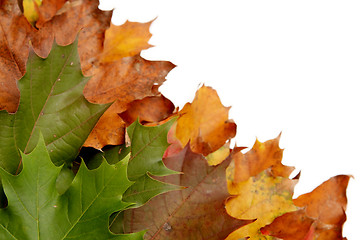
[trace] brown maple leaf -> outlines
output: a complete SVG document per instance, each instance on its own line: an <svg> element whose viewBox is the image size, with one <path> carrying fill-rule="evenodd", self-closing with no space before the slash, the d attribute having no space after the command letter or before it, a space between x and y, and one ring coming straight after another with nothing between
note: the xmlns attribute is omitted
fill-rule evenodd
<svg viewBox="0 0 361 240"><path fill-rule="evenodd" d="M228 119L228 113L229 109L223 106L215 90L209 87L203 86L197 91L195 98L192 103L187 103L180 112L180 116L177 122L176 135L184 147L190 141L190 146L193 152L201 153L205 156L221 147L229 139L234 137L236 133L236 124L232 121Z"/></svg>
<svg viewBox="0 0 361 240"><path fill-rule="evenodd" d="M137 56L122 58L114 62L102 63L101 62L95 73L86 86L84 90L85 97L92 103L109 103L115 101L109 109L103 115L83 146L93 147L99 149L106 145L118 145L124 143L124 131L119 129L124 129L125 125L124 121L117 115L127 110L127 105L134 100L141 99L148 96L154 96L159 94L157 88L165 81L165 77L171 69L175 67L172 63L164 61L149 61L142 58L138 55Z"/></svg>
<svg viewBox="0 0 361 240"><path fill-rule="evenodd" d="M206 159L200 154L193 153L188 144L182 151L164 160L165 165L170 168L177 171L182 171L182 174L169 176L160 178L160 180L169 183L188 187L184 190L169 192L158 196L151 200L145 205L139 208L126 211L124 216L125 232L134 232L148 228L144 239L203 239L212 240L224 239L230 232L239 227L254 221L252 220L238 220L228 215L225 210L224 206L224 202L228 195L225 174L225 169L229 163L229 159L216 166L209 166Z"/></svg>
<svg viewBox="0 0 361 240"><path fill-rule="evenodd" d="M346 190L350 177L345 175L340 175L329 179L311 192L300 196L293 203L301 209L295 212L288 213L275 219L275 221L261 230L265 234L281 238L285 240L311 239L326 240L342 240L342 227L347 218L345 213L347 201L346 194Z"/></svg>
<svg viewBox="0 0 361 240"><path fill-rule="evenodd" d="M13 0L2 0L0 7L0 110L4 109L12 113L16 112L18 107L20 94L17 86L17 82L25 73L26 67L25 67L29 51L29 35L32 31L32 28L20 10L17 2Z"/></svg>
<svg viewBox="0 0 361 240"><path fill-rule="evenodd" d="M98 9L98 0L78 0L66 2L62 1L44 0L44 3L38 8L39 14L38 29L32 27L22 14L16 1L14 0L3 0L0 10L1 14L1 27L0 31L2 35L0 42L0 80L0 109L5 109L10 112L16 112L19 101L19 92L17 88L16 80L20 79L25 74L25 65L29 51L29 40L34 51L41 57L47 57L52 47L55 38L58 45L67 45L73 42L78 34L79 53L83 72L86 75L93 74L93 69L102 50L104 38L105 30L109 27L112 14L112 11L102 11Z"/></svg>
<svg viewBox="0 0 361 240"><path fill-rule="evenodd" d="M53 2L48 2L47 8L44 8L42 14L45 15L45 10L52 11L49 14L50 18L36 25L40 28L31 36L32 45L36 53L42 57L47 57L51 49L54 39L55 39L58 44L64 46L73 42L78 34L79 36L79 40L78 44L79 48L79 53L82 64L82 68L85 75L90 75L92 72L89 65L93 66L96 59L102 51L105 31L109 27L112 14L112 11L102 11L98 9L99 2L96 0L77 0L67 2L58 10L59 6ZM53 9L58 9L54 16Z"/></svg>
<svg viewBox="0 0 361 240"><path fill-rule="evenodd" d="M128 126L136 120L138 119L139 122L144 125L148 125L154 123L158 123L166 119L172 115L175 109L174 104L170 100L166 98L162 95L158 96L146 97L140 100L136 100L127 104L127 110L119 115L123 120L126 124Z"/></svg>
<svg viewBox="0 0 361 240"><path fill-rule="evenodd" d="M43 0L40 6L35 5L36 7L36 9L35 9L38 15L38 18L36 22L36 26L37 28L41 28L44 23L51 20L58 12L64 5L68 0Z"/></svg>
<svg viewBox="0 0 361 240"><path fill-rule="evenodd" d="M276 176L288 177L293 171L294 167L285 166L282 164L283 150L279 148L279 142L281 134L277 138L267 141L263 143L257 140L251 150L244 154L240 151L245 148L235 148L232 152L232 157L233 161L230 166L227 170L227 176L231 183L237 183L248 180L250 177L255 176L265 170L269 168L275 177Z"/></svg>

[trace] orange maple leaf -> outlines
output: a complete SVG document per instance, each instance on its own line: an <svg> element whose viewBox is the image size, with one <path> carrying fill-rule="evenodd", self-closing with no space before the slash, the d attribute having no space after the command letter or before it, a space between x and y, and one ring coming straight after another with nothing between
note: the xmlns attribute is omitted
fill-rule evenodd
<svg viewBox="0 0 361 240"><path fill-rule="evenodd" d="M175 107L173 103L162 95L158 96L146 97L140 100L136 100L127 104L127 110L119 115L123 120L128 127L132 123L138 119L139 122L144 125L148 125L154 123L158 123L166 119L172 115L175 109Z"/></svg>
<svg viewBox="0 0 361 240"><path fill-rule="evenodd" d="M337 240L344 239L342 236L342 227L346 219L345 213L347 200L346 195L346 190L350 176L340 175L329 179L311 192L300 196L294 200L294 204L301 209L295 212L291 212L283 215L275 219L275 221L261 230L265 234L281 238L285 240L305 240L309 239L326 240Z"/></svg>
<svg viewBox="0 0 361 240"><path fill-rule="evenodd" d="M149 61L142 58L138 55L137 56L122 58L113 62L105 63L101 63L96 70L95 74L90 80L84 89L84 95L90 102L97 103L107 103L115 101L109 109L103 115L83 146L93 147L99 149L106 145L118 145L124 143L124 132L118 130L125 127L124 121L117 115L127 110L127 104L135 100L150 96L154 96L159 94L157 88L165 81L165 77L171 69L175 67L172 63L164 61Z"/></svg>
<svg viewBox="0 0 361 240"><path fill-rule="evenodd" d="M110 28L106 30L105 35L104 45L104 49L102 53L101 62L111 62L119 59L125 57L134 56L138 54L143 50L153 46L147 43L152 35L149 31L149 28L153 21L145 23L141 23L133 22L126 21L123 25L118 26L111 24Z"/></svg>
<svg viewBox="0 0 361 240"><path fill-rule="evenodd" d="M202 86L197 92L195 97L192 103L187 103L180 112L180 116L177 122L176 135L184 147L190 141L190 146L193 152L201 153L206 156L220 148L229 139L234 137L236 133L236 124L228 118L229 107L227 108L223 106L215 90L209 87Z"/></svg>

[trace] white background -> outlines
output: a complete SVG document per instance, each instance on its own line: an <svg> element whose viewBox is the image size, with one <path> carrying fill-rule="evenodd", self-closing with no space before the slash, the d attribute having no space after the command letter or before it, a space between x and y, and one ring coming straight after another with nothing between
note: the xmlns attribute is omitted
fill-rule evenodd
<svg viewBox="0 0 361 240"><path fill-rule="evenodd" d="M230 116L238 125L236 140L238 146L252 146L257 136L261 142L274 138L282 131L281 147L285 148L283 163L297 167L297 171L301 171L301 179L295 190L295 196L308 192L329 178L338 174L352 174L355 178L350 180L348 191L349 202L347 211L348 219L344 227L344 235L350 240L355 240L359 238L358 230L361 198L361 169L360 165L361 135L361 84L361 2L349 0L337 1L304 0L300 1L284 0L254 0L250 1L232 0L207 1L203 0L157 0L137 1L133 0L119 1L103 0L99 6L103 9L114 9L113 22L119 25L127 20L145 22L157 17L151 28L152 37L150 41L156 47L143 51L142 56L150 60L168 60L176 64L177 68L171 71L160 91L178 106L182 107L187 102L191 102L198 87L203 83L216 89L224 105L231 106Z"/></svg>

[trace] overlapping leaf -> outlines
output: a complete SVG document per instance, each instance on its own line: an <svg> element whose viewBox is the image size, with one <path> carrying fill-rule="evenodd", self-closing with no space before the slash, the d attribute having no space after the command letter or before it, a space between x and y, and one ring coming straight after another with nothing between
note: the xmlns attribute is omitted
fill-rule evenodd
<svg viewBox="0 0 361 240"><path fill-rule="evenodd" d="M19 175L15 176L0 168L0 173L4 189L9 202L6 208L0 210L0 238L25 240L40 239L50 239L54 240L61 239L115 239L138 240L142 239L143 232L131 235L115 235L110 232L108 226L110 213L123 210L131 204L121 200L124 193L132 183L126 178L127 164L127 158L114 165L110 165L105 162L97 169L90 171L82 164L74 180L67 191L59 196L55 186L61 167L56 167L51 161L42 136L40 134L39 143L29 155L22 154L24 168Z"/></svg>
<svg viewBox="0 0 361 240"><path fill-rule="evenodd" d="M150 96L154 96L159 94L157 89L165 80L165 78L169 71L175 67L172 63L163 61L148 61L137 55L136 56L123 58L113 62L101 63L94 73L94 76L85 87L84 92L85 97L91 102L96 103L105 103L114 102L102 117L84 145L89 146L99 149L106 145L118 145L124 143L124 132L125 124L118 114L124 112L127 108L127 104L135 100Z"/></svg>
<svg viewBox="0 0 361 240"><path fill-rule="evenodd" d="M37 10L41 4L42 2L42 0L24 0L18 3L21 4L24 10L24 15L29 22L30 24L34 25L35 23L39 18L39 14Z"/></svg>
<svg viewBox="0 0 361 240"><path fill-rule="evenodd" d="M0 110L4 109L14 114L18 107L20 94L17 86L17 82L25 73L25 67L28 56L29 40L29 35L32 30L31 26L21 12L16 1L12 0L1 1L0 10Z"/></svg>
<svg viewBox="0 0 361 240"><path fill-rule="evenodd" d="M295 205L301 208L300 210L279 217L271 224L263 228L262 233L281 238L285 240L304 239L335 240L344 239L342 235L342 227L347 218L345 213L347 200L346 195L346 190L350 176L342 175L331 178L322 184L310 193L305 194L300 196L294 200ZM289 226L286 228L280 226L282 226Z"/></svg>
<svg viewBox="0 0 361 240"><path fill-rule="evenodd" d="M119 59L125 57L135 56L141 52L141 50L146 49L153 46L147 43L152 35L149 31L149 28L152 23L152 21L144 24L135 22L126 21L123 25L118 26L111 24L110 28L105 32L104 49L102 55L101 62L111 62Z"/></svg>
<svg viewBox="0 0 361 240"><path fill-rule="evenodd" d="M283 150L278 147L279 137L264 143L257 141L251 150L244 154L239 151L235 151L232 155L233 161L231 166L227 170L229 194L236 195L227 200L226 204L227 212L232 216L241 219L257 219L256 221L232 233L227 239L228 240L247 238L252 239L269 239L261 233L260 228L272 222L278 216L297 209L292 200L293 190L297 180L292 180L288 178L293 169L282 165L281 163Z"/></svg>
<svg viewBox="0 0 361 240"><path fill-rule="evenodd" d="M18 83L21 94L20 105L18 111L14 114L9 114L5 111L0 111L0 125L1 129L0 136L0 166L8 171L13 173L19 169L20 156L19 149L25 153L32 151L38 141L39 129L43 132L44 137L47 148L54 163L59 164L73 161L77 155L81 146L101 115L106 110L107 106L91 104L84 97L82 93L85 85L88 79L83 76L81 70L77 50L77 42L67 46L62 47L55 44L49 56L45 59L39 57L35 54L31 53L27 65L27 71L23 78Z"/></svg>
<svg viewBox="0 0 361 240"><path fill-rule="evenodd" d="M135 203L132 207L137 207L142 205L150 199L158 194L172 190L178 190L183 188L181 186L173 185L164 183L153 178L153 176L163 176L171 174L178 174L178 172L173 171L165 167L162 158L165 150L168 146L167 139L168 130L175 120L171 119L170 121L158 126L150 127L146 127L142 125L137 121L132 124L128 129L128 133L130 137L130 146L128 147L124 145L116 146L109 146L102 151L95 154L82 153L82 157L87 163L88 167L96 169L105 158L111 164L119 162L125 155L130 154L130 160L128 170L129 179L133 181L134 183L127 191L124 195L124 201Z"/></svg>
<svg viewBox="0 0 361 240"><path fill-rule="evenodd" d="M226 185L225 169L230 161L225 161L220 165L213 167L209 166L206 159L200 154L193 153L187 145L182 151L164 160L167 167L177 171L183 171L182 175L174 175L161 178L161 180L172 184L187 186L186 190L171 192L157 196L142 207L125 211L124 228L126 232L133 232L142 229L149 229L145 236L146 239L205 239L209 240L223 239L231 232L238 227L253 221L246 221L238 220L229 216L226 212L224 206L225 199L229 196Z"/></svg>
<svg viewBox="0 0 361 240"><path fill-rule="evenodd" d="M166 119L172 115L175 108L173 103L162 95L158 96L147 97L140 100L136 100L132 102L127 105L127 110L119 115L128 126L132 123L138 119L139 122L143 124L156 124Z"/></svg>
<svg viewBox="0 0 361 240"><path fill-rule="evenodd" d="M180 190L182 187L178 185L167 184L154 179L152 176L165 176L179 173L166 167L163 162L163 155L169 144L167 142L167 134L174 121L174 119L159 126L151 127L147 127L143 126L137 121L127 128L131 143L130 148L131 157L130 158L128 170L128 176L130 180L135 182L127 191L124 195L124 199L128 202L136 203L135 207L143 205L145 203L151 198L161 193L172 190Z"/></svg>
<svg viewBox="0 0 361 240"><path fill-rule="evenodd" d="M192 151L206 155L217 150L219 148L229 139L234 137L236 133L236 124L227 118L229 109L223 106L215 90L209 87L203 86L198 91L192 103L187 103L183 108L180 113L181 116L177 122L176 135L177 137L183 145L183 148L189 141Z"/></svg>
<svg viewBox="0 0 361 240"><path fill-rule="evenodd" d="M112 14L112 11L102 11L98 9L98 0L84 0L64 2L63 0L58 1L48 0L44 0L40 7L26 10L33 14L37 14L39 18L36 23L37 27L31 26L20 10L17 0L5 0L1 2L0 11L0 32L1 36L0 43L0 82L2 87L0 89L0 110L4 109L13 113L17 110L20 95L17 86L16 80L20 79L25 74L25 66L29 52L29 44L30 40L35 53L42 57L46 58L50 52L55 38L58 44L63 46L71 44L78 34L79 46L79 53L81 61L82 69L85 75L93 75L94 67L102 50L105 30L109 27ZM24 7L34 6L34 1L25 1L30 3Z"/></svg>
<svg viewBox="0 0 361 240"><path fill-rule="evenodd" d="M24 12L29 21L22 15L16 0L1 0L0 9L0 108L16 114L0 113L0 166L6 169L0 171L9 203L8 207L0 210L0 239L33 239L142 239L142 233L131 236L111 234L108 229L108 216L114 212L109 222L115 232L131 232L148 228L147 239L223 239L237 227L244 225L226 239L272 239L276 237L286 239L342 239L342 225L345 221L346 187L350 176L338 176L331 179L312 192L292 201L293 188L297 180L288 178L294 168L281 165L282 151L278 146L279 138L263 143L257 141L252 149L244 155L241 148L234 148L228 160L223 161L230 153L229 146L223 144L235 135L236 126L228 117L228 108L223 106L214 90L204 86L199 89L193 102L185 105L176 124L168 118L175 106L159 97L158 87L165 81L165 76L175 66L169 62L148 61L140 57L141 50L148 48L150 22L144 24L128 22L121 26L110 25L112 11L99 11L97 0L23 0ZM84 145L100 149L106 145L132 144L105 148L103 153L85 159L93 171L81 165L73 182L69 181L75 176L68 168L55 167L50 161L46 148L55 164L72 161L106 107L92 104L87 101L94 103L113 103L97 124ZM167 121L164 125L148 128L136 122L125 131L125 127L137 118L143 123ZM78 36L80 63L76 54L76 43L67 47L57 47L49 54L55 40L59 45L69 45ZM19 176L12 176L6 171L17 172L21 170L19 160L24 157L24 167ZM81 73L80 64L84 74L94 76L85 87L83 98L82 91L87 81ZM186 190L169 192L145 203L158 194L181 188L187 186ZM242 220L230 217L224 209L224 202L230 193L234 195L225 202L229 214ZM233 159L227 170L228 194L224 178L229 159ZM45 139L35 148L41 130ZM29 60L29 41L33 49L43 60L31 52ZM122 209L143 206L139 209L128 210L123 217ZM129 170L124 159L129 152L130 156ZM69 172L68 185L61 180ZM22 92L19 109L19 94L17 84ZM132 187L126 176L126 171L133 182ZM33 151L30 155L20 154L19 149L26 153ZM131 142L123 141L127 133ZM26 75L17 83L24 74L27 60ZM161 158L166 156L165 165ZM104 163L104 157L111 165Z"/></svg>

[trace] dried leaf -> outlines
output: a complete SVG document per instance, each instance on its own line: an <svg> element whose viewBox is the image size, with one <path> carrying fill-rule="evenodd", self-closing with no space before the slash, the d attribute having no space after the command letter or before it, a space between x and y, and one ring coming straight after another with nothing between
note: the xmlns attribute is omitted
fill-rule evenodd
<svg viewBox="0 0 361 240"><path fill-rule="evenodd" d="M5 0L1 2L0 11L0 110L4 109L11 113L16 112L19 102L20 94L17 86L17 82L25 73L25 66L28 56L29 50L29 34L33 29L21 12L16 1L12 0Z"/></svg>
<svg viewBox="0 0 361 240"><path fill-rule="evenodd" d="M280 149L279 146L280 134L277 138L267 141L263 143L257 140L251 150L244 154L239 151L243 149L235 149L232 153L232 158L234 161L227 170L227 175L230 181L236 183L248 180L251 176L255 176L261 172L271 167L272 165L272 171L275 176L279 176L288 177L294 169L293 167L284 166L281 162L283 154L283 149Z"/></svg>
<svg viewBox="0 0 361 240"><path fill-rule="evenodd" d="M270 223L278 216L291 211L297 210L296 206L292 203L293 190L298 180L290 180L288 177L294 168L283 166L281 162L282 160L283 150L279 148L279 143L280 135L276 138L262 143L257 140L251 150L244 154L240 151L245 148L236 148L231 155L232 161L230 165L227 169L227 183L229 193L236 196L230 198L226 203L227 212L232 216L241 219L253 219L258 218L255 222L237 230L230 235L227 240L249 237L251 239L260 239L264 238L260 230L260 228Z"/></svg>
<svg viewBox="0 0 361 240"><path fill-rule="evenodd" d="M93 78L89 81L84 90L84 95L90 102L97 103L103 102L106 103L116 101L107 111L105 116L101 118L86 142L84 146L93 147L99 149L106 145L114 144L118 145L124 143L124 135L120 129L124 127L124 123L118 115L126 110L129 103L135 100L150 96L158 95L158 91L154 87L160 85L165 81L165 77L174 66L172 63L164 61L148 61L138 56L123 58L115 62L107 63L101 63ZM98 138L99 141L90 141ZM100 141L102 137L105 141Z"/></svg>
<svg viewBox="0 0 361 240"><path fill-rule="evenodd" d="M338 225L343 223L345 219L344 214L346 209L347 199L346 194L346 190L350 177L346 175L340 175L329 179L311 192L300 196L294 200L295 205L299 207L306 207L306 214L310 217L318 220L326 224Z"/></svg>
<svg viewBox="0 0 361 240"><path fill-rule="evenodd" d="M272 222L276 217L288 212L293 211L297 209L292 202L293 190L297 180L291 180L287 178L280 177L276 177L264 170L263 172L254 177L250 178L246 181L238 183L228 183L228 185L232 185L232 194L237 195L227 200L226 205L227 212L232 216L241 219L245 219L247 220L254 219L258 220L231 233L227 240L234 240L249 237L249 239L260 239L264 235L260 232L260 228Z"/></svg>
<svg viewBox="0 0 361 240"><path fill-rule="evenodd" d="M209 87L203 86L197 91L195 98L192 103L187 103L180 112L180 116L177 124L176 135L184 147L190 141L190 146L193 152L201 153L205 155L215 151L222 146L229 139L234 137L236 133L236 124L230 120L228 120L228 115L229 107L227 108L223 106L215 90Z"/></svg>
<svg viewBox="0 0 361 240"><path fill-rule="evenodd" d="M23 0L22 2L24 11L24 15L30 24L34 25L37 20L38 20L39 16L37 9L42 3L42 0Z"/></svg>
<svg viewBox="0 0 361 240"><path fill-rule="evenodd" d="M345 210L347 201L346 196L346 190L350 176L340 175L330 179L322 184L310 193L302 195L294 200L295 205L303 208L297 211L285 214L275 219L273 223L263 228L262 231L265 234L288 240L300 239L335 240L345 239L342 236L342 228L343 224L346 220Z"/></svg>
<svg viewBox="0 0 361 240"><path fill-rule="evenodd" d="M141 208L129 210L125 212L125 228L126 232L135 232L141 229L149 229L145 236L145 239L202 239L213 240L224 239L231 231L252 221L237 220L229 216L224 209L224 201L229 195L226 188L225 169L230 161L226 161L215 167L209 166L205 158L200 154L193 153L187 145L186 148L177 154L165 159L164 162L168 167L176 171L183 171L183 174L169 176L161 178L162 181L173 184L187 186L188 188L184 190L171 192L157 196Z"/></svg>
<svg viewBox="0 0 361 240"><path fill-rule="evenodd" d="M219 164L222 162L229 156L230 152L230 142L228 142L220 148L214 152L208 155L206 158L210 166L214 166Z"/></svg>
<svg viewBox="0 0 361 240"><path fill-rule="evenodd" d="M86 75L90 75L86 71L89 67L90 62L94 61L94 57L98 56L101 51L104 38L104 32L109 27L112 14L112 11L102 11L98 9L99 2L96 0L77 0L63 6L66 7L63 11L56 15L46 22L39 24L39 30L31 36L32 45L36 53L41 57L45 57L49 54L54 38L59 45L67 45L74 41L75 37L79 34L79 53L82 62L86 62L87 64L82 63L82 69L85 64L85 70L83 70ZM59 6L55 6L56 10ZM93 50L90 52L86 51Z"/></svg>
<svg viewBox="0 0 361 240"><path fill-rule="evenodd" d="M317 220L317 226L315 232L316 238L320 240L335 240L342 239L342 226L346 220L346 216L345 212L347 203L346 190L350 177L346 175L339 175L329 179L311 192L300 196L294 200L294 204L299 207L305 207L306 211L306 216Z"/></svg>
<svg viewBox="0 0 361 240"><path fill-rule="evenodd" d="M162 95L158 96L147 97L140 100L136 100L132 102L127 105L127 110L119 115L128 126L136 120L138 119L140 123L144 124L149 123L156 123L161 121L169 117L173 112L175 108L173 103Z"/></svg>
<svg viewBox="0 0 361 240"><path fill-rule="evenodd" d="M42 0L42 4L40 6L38 3L37 11L38 15L39 15L37 20L36 23L37 28L41 28L45 22L50 21L56 14L64 5L68 0Z"/></svg>
<svg viewBox="0 0 361 240"><path fill-rule="evenodd" d="M124 121L118 116L118 112L117 108L118 102L113 103L108 109L101 117L95 126L85 142L83 146L86 147L92 147L96 149L100 149L107 145L120 145L124 143L125 133L125 129L126 125Z"/></svg>
<svg viewBox="0 0 361 240"><path fill-rule="evenodd" d="M304 208L297 211L286 213L281 216L276 218L271 224L266 226L261 229L262 234L276 237L280 238L284 240L306 240L305 236L309 234L310 236L312 233L312 238L308 238L313 240L314 222L316 221L306 216Z"/></svg>
<svg viewBox="0 0 361 240"><path fill-rule="evenodd" d="M118 60L121 58L126 57L134 56L138 54L143 50L153 46L147 43L152 35L149 31L149 28L153 21L145 23L141 23L133 22L126 21L123 25L118 26L111 24L110 29L106 30L105 35L104 48L101 59L101 62L110 62Z"/></svg>

